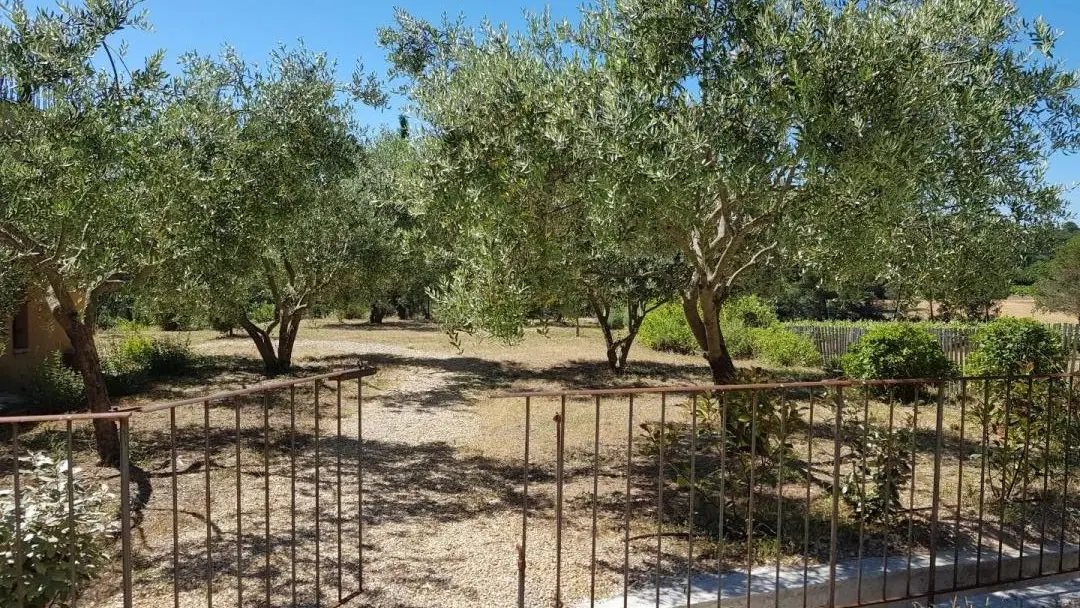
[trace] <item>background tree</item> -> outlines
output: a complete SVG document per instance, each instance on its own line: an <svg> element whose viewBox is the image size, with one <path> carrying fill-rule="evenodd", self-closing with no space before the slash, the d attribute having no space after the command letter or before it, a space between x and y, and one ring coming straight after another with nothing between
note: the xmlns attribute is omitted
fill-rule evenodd
<svg viewBox="0 0 1080 608"><path fill-rule="evenodd" d="M205 179L214 185L203 199L208 211L195 220L200 236L185 260L184 273L201 289L214 317L237 320L255 344L269 376L290 370L296 337L302 320L336 281L349 274L363 272L385 241L379 202L366 190L364 174L366 149L353 121L351 106L334 76L334 65L323 55L301 49L278 48L264 68L247 63L228 50L220 60L188 55L185 62L187 84L185 104L203 118L197 131L206 136L197 143ZM251 312L252 300L269 302L273 310L262 320Z"/></svg>
<svg viewBox="0 0 1080 608"><path fill-rule="evenodd" d="M192 214L187 193L192 182L174 142L185 138L169 102L169 90L159 54L150 57L142 68L128 71L109 41L121 29L146 25L133 0L103 0L80 5L62 5L61 11L29 10L19 1L8 6L8 20L0 26L0 74L4 74L6 97L0 103L4 124L0 136L0 268L21 267L30 283L44 288L51 314L70 340L91 412L105 412L111 405L95 341L96 318L105 296L120 289L138 289L157 266L183 248L183 227ZM119 464L119 441L115 423L95 420L95 440L103 464ZM12 300L16 294L4 292L0 300Z"/></svg>
<svg viewBox="0 0 1080 608"><path fill-rule="evenodd" d="M1045 310L1066 313L1076 317L1080 323L1080 236L1075 236L1059 247L1045 268L1044 273L1035 285L1035 302L1038 307Z"/></svg>
<svg viewBox="0 0 1080 608"><path fill-rule="evenodd" d="M1054 216L1062 206L1056 190L1045 186L1040 168L1049 151L1075 145L1075 78L1047 56L1056 35L1041 21L1030 31L1006 1L847 3L839 8L826 1L742 0L723 2L630 0L598 3L583 13L579 28L535 18L528 32L516 37L491 26L475 33L452 23L437 27L401 14L397 28L382 35L393 62L410 80L409 94L441 148L432 158L430 176L435 196L451 200L441 221L464 235L485 235L463 258L488 303L480 317L505 331L524 320L520 308L547 278L562 276L552 244L564 236L554 227L564 209L585 207L584 215L600 225L618 226L628 241L641 232L661 235L657 252L682 256L689 271L681 295L687 319L717 382L729 380L735 370L719 325L720 310L749 270L777 255L794 259L841 283L885 273L879 247L908 219L924 211L961 207L966 213L1027 222ZM560 185L558 166L590 173L585 183L607 196L578 196ZM1031 35L1036 50L1021 48Z"/></svg>
<svg viewBox="0 0 1080 608"><path fill-rule="evenodd" d="M590 157L589 142L578 136L574 126L590 120L587 106L577 108L563 100L581 97L592 84L586 74L571 79L549 69L540 58L519 55L511 49L517 41L557 62L559 58L554 39L543 39L544 22L533 21L531 37L512 40L506 31L488 30L491 47L477 47L469 32L452 26L444 32L399 12L400 30L385 29L380 34L395 63L395 74L415 82L433 78L450 87L449 95L422 86L410 89L418 102L421 124L429 125L421 148L428 170L422 174L415 195L424 202L425 237L456 263L455 270L438 290L439 318L453 336L458 331L485 333L510 342L519 339L530 315L559 316L565 311L588 310L601 327L609 368L620 374L645 313L674 297L682 272L675 253L656 253L656 232L632 228L622 217L600 217L591 212L612 197L636 196L641 193L609 187L617 175L602 175L604 160ZM461 79L441 79L465 64L479 71Z"/></svg>

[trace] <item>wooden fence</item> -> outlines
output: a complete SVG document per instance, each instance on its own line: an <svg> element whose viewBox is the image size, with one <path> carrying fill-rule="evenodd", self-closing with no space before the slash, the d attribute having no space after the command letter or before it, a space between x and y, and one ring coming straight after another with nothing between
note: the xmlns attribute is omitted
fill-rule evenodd
<svg viewBox="0 0 1080 608"><path fill-rule="evenodd" d="M786 327L813 340L827 365L833 363L869 330L865 327L849 327L793 324ZM936 336L947 357L963 370L972 347L972 341L977 329L973 327L943 327L927 327L926 330ZM1080 325L1056 323L1047 325L1061 336L1062 344L1067 356L1067 372L1080 371Z"/></svg>

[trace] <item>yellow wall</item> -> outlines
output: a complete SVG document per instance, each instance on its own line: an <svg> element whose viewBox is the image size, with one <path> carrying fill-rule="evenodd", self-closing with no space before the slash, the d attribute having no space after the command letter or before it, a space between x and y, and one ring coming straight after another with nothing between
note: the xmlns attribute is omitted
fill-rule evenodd
<svg viewBox="0 0 1080 608"><path fill-rule="evenodd" d="M7 341L0 355L0 391L6 388L14 388L26 381L37 367L51 352L59 350L65 352L70 351L70 343L63 331L56 323L47 307L43 293L37 289L30 293L29 306L29 350L17 353L13 349L11 330L11 319L3 319L6 329L3 333L3 339Z"/></svg>

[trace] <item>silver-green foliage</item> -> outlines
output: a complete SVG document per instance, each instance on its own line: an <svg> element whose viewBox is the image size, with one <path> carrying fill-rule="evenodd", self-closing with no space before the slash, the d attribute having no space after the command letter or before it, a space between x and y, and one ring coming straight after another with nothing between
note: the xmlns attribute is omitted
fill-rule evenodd
<svg viewBox="0 0 1080 608"><path fill-rule="evenodd" d="M514 335L524 320L524 307L574 278L575 235L586 234L607 246L678 256L687 268L682 294L691 332L719 380L733 372L720 327L720 311L751 269L779 256L817 267L833 281L888 275L901 265L897 255L923 255L926 231L962 215L984 235L970 245L984 249L1061 211L1060 193L1045 183L1041 166L1051 151L1075 147L1079 110L1072 96L1078 80L1050 55L1056 34L1043 23L1026 24L1006 0L953 0L846 3L840 8L823 0L740 0L712 3L673 0L594 2L576 27L537 16L520 34L489 25L476 32L453 22L435 26L404 14L382 37L428 134L425 202L436 227L458 238L462 267L448 298L471 300L454 310L496 333ZM980 256L943 246L932 249L950 267ZM923 218L944 218L927 227Z"/></svg>
<svg viewBox="0 0 1080 608"><path fill-rule="evenodd" d="M71 494L69 506L69 461L52 459L46 454L36 453L20 460L19 510L16 510L14 489L0 490L0 596L16 605L38 608L53 606L69 606L74 589L101 574L109 559L111 524L107 506L111 494L106 486L88 482L79 468L71 469ZM17 517L20 536L15 536ZM21 558L21 579L18 563Z"/></svg>

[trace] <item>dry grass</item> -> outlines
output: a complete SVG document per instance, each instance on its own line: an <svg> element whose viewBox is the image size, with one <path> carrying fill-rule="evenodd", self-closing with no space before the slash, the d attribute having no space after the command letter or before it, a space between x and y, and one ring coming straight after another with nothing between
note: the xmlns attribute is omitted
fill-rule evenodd
<svg viewBox="0 0 1080 608"><path fill-rule="evenodd" d="M381 368L364 386L364 593L360 605L468 607L510 603L517 593L517 545L521 543L525 437L524 400L496 397L506 391L708 383L708 371L701 359L634 348L631 373L616 379L608 373L597 329L551 328L545 336L532 332L517 346L467 339L460 354L433 325L394 322L382 327L323 321L304 326L296 347L297 375L342 368L363 360ZM136 530L136 606L172 606L175 587L182 606L205 606L209 571L216 606L235 606L238 583L243 587L243 605L264 606L265 583L270 582L271 605L290 605L294 581L301 605L314 601L316 562L324 600L337 598L337 530L342 530L342 575L345 592L358 587L358 423L355 385L343 386L341 417L337 416L336 385L321 387L318 434L313 393L308 387L298 391L294 410L284 392L269 401L269 443L264 445L263 404L260 400L177 409L174 433L167 413L136 416L132 428L132 460L151 473L153 493ZM557 447L555 415L564 409L559 399L531 399L527 603L548 605L556 593L556 547L561 547L559 587L566 602L620 591L625 576L634 584L649 584L658 569L664 577L685 577L689 547L678 516L679 492L671 488L659 510L656 464L637 449L644 442L640 424L660 421L660 398L653 395L630 399L568 399L565 405L563 516L565 527L560 546L555 536ZM714 530L697 533L692 568L702 573L752 563L817 561L827 554L833 466L831 424L836 411L817 398L812 428L791 440L794 453L810 455L812 476L792 477L779 488L760 488L759 519L781 524L756 527L753 539L731 538L719 545ZM917 511L910 524L889 532L868 529L862 544L849 508L841 506L843 555L875 554L925 546L934 467L931 406L925 406L918 421L915 496L904 503ZM157 387L122 404L137 405L253 384L261 379L252 344L245 338L222 338L210 331L189 334L194 350L208 358L200 375ZM969 466L961 488L959 465L975 451L960 440L958 412L946 409L942 426L948 430L938 481L943 496L961 495L961 528L967 530L976 491ZM173 568L171 448L177 448L178 570ZM116 577L110 577L79 605L117 606ZM665 422L688 423L686 398L667 397ZM57 437L46 428L33 431L25 443L55 450ZM875 400L864 404L872 417L885 421L889 406ZM90 459L90 439L84 431L76 444L83 459ZM911 406L895 407L896 424L908 424ZM810 413L807 395L795 395L806 418ZM208 525L213 560L205 558ZM844 458L843 475L856 464ZM314 517L317 486L320 517ZM812 372L787 372L802 379Z"/></svg>

